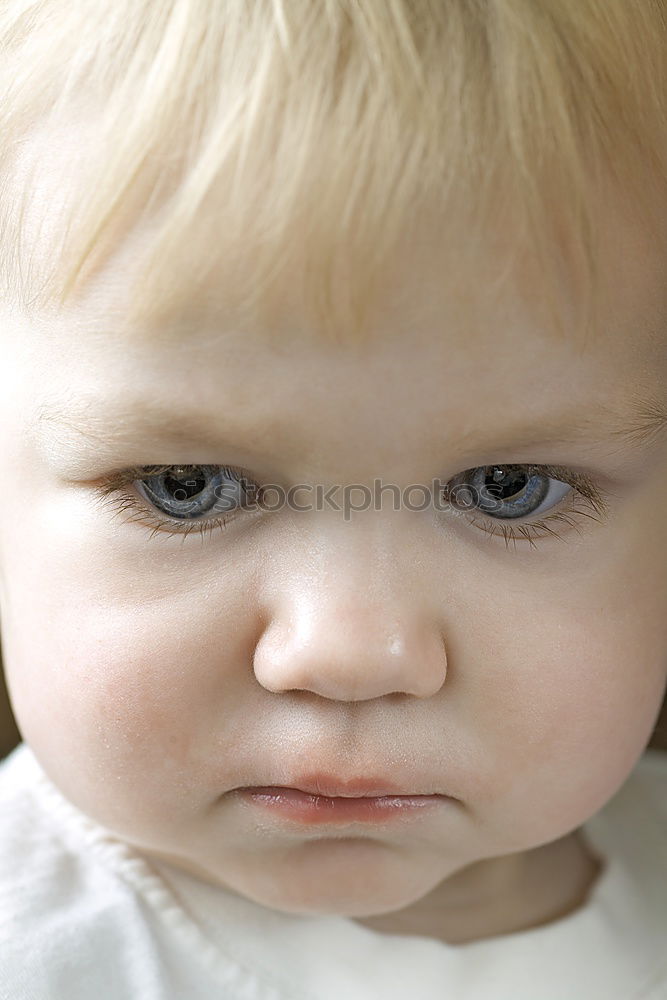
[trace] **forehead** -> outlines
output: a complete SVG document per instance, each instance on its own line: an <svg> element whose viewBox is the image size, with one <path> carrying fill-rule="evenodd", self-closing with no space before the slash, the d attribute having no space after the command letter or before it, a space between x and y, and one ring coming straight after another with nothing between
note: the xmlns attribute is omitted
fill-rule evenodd
<svg viewBox="0 0 667 1000"><path fill-rule="evenodd" d="M393 333L414 343L419 329L436 330L447 350L486 351L490 330L494 343L529 332L531 340L550 337L553 325L544 308L544 279L527 237L517 239L514 207L501 205L475 244L464 200L452 199L444 213L438 203L416 210L384 267L372 315L359 331L358 342L389 339ZM157 349L221 340L224 333L227 349L237 324L233 309L227 262L217 259L214 245L207 248L215 267L196 287L185 281L174 298L179 307L172 311L157 298L141 321L129 320L130 289L154 243L160 212L146 213L139 190L136 203L123 203L119 211L120 244L88 280L67 319L82 335L101 330L117 339ZM663 179L643 170L643 189L652 191L650 227L638 206L619 188L607 169L598 169L590 200L599 238L596 253L601 314L592 339L603 342L602 351L631 349L633 339L643 349L651 344L661 360L667 291L663 273L667 262L667 201ZM21 147L18 172L35 169L36 180L22 220L21 243L26 245L30 269L58 251L51 238L67 215L66 204L77 201L77 178L86 161L83 150L95 139L85 113L54 132L38 126ZM309 279L302 272L282 275L268 322L262 327L252 326L255 342L275 351L327 348L317 323L305 308L300 289ZM570 247L560 242L558 225L554 231L554 271L560 279L558 298L567 333L578 340L577 315L580 293ZM345 274L345 246L330 249L342 266L334 289L334 303L343 300L355 274ZM334 343L353 342L344 329ZM179 274L168 270L170 284L178 285ZM212 229L202 224L205 248ZM132 226L141 209L143 222ZM299 231L293 231L292 242L299 243ZM203 224L211 213L200 213ZM634 327L639 335L627 336Z"/></svg>
<svg viewBox="0 0 667 1000"><path fill-rule="evenodd" d="M495 347L506 353L549 351L553 358L617 357L620 363L643 354L650 367L664 361L667 312L667 198L654 206L666 223L649 232L629 201L609 186L601 186L598 215L599 241L597 284L600 306L596 327L584 344L576 324L580 276L557 266L557 247L553 252L559 278L559 302L566 336L558 338L544 301L542 281L529 246L516 250L516 235L490 223L485 240L471 249L463 215L458 220L424 215L399 242L383 269L370 316L356 339L345 337L329 342L305 308L300 290L303 274L287 275L275 297L275 309L264 326L240 324L229 302L224 273L215 274L184 297L184 307L171 313L156 307L147 323L130 320L129 297L132 282L153 242L151 225L136 226L73 303L64 325L73 324L79 348L88 340L106 345L111 352L121 345L155 355L218 349L226 353L261 349L271 356L286 353L326 357L331 364L340 355L343 342L359 357L372 345L392 342L392 349L409 353L429 349L443 352L449 359L484 357ZM343 266L333 292L346 295ZM661 243L655 239L656 230L665 235ZM346 259L341 247L341 266Z"/></svg>
<svg viewBox="0 0 667 1000"><path fill-rule="evenodd" d="M342 414L355 415L375 407L387 435L414 422L415 428L447 421L452 434L461 438L478 423L529 424L533 415L552 413L554 423L569 410L593 406L613 410L614 402L645 395L655 398L665 390L667 291L663 276L667 253L642 227L631 205L608 190L600 201L600 310L598 327L584 345L579 338L555 335L540 295L541 286L528 247L508 272L508 251L513 234L490 228L488 241L462 265L461 252L468 235L462 224L425 219L399 244L384 273L369 321L358 342L336 343L324 339L301 307L297 283L285 282L272 322L262 329L242 328L227 307L223 283L212 279L188 298L186 309L141 328L128 323L128 297L133 278L151 240L151 227L136 227L65 312L37 316L19 333L37 375L31 382L31 400L53 401L62 413L70 399L93 411L98 402L120 413L140 415L150 402L198 411L214 420L223 408L278 433L277 413L283 414L287 437L305 417L343 426ZM562 316L575 315L576 290L563 275Z"/></svg>
<svg viewBox="0 0 667 1000"><path fill-rule="evenodd" d="M665 397L664 293L658 263L636 232L615 233L623 267L614 258L605 274L609 293L602 314L606 327L584 346L575 338L554 336L540 302L530 298L529 267L515 284L497 287L497 258L484 255L466 283L444 289L438 279L452 252L425 229L421 243L402 247L386 277L368 338L344 347L328 342L304 324L296 298L286 288L285 307L270 330L240 329L231 321L214 286L190 310L162 328L146 331L126 326L124 309L129 281L141 252L141 236L126 244L68 314L40 318L25 334L32 373L26 381L33 420L45 415L51 445L67 427L81 426L100 452L111 437L118 455L136 462L170 460L181 446L177 460L214 461L217 447L219 459L244 464L245 451L236 458L235 443L264 458L279 454L281 461L321 461L317 453L353 442L359 468L340 467L339 476L365 475L368 460L394 462L397 450L450 456L453 462L478 464L477 442L488 443L487 461L503 461L494 445L534 432L535 448L550 431L578 429L582 437L636 399Z"/></svg>

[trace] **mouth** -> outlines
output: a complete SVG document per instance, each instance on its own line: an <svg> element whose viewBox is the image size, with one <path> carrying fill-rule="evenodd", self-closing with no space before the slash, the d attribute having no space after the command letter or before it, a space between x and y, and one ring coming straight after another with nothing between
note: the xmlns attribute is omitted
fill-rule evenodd
<svg viewBox="0 0 667 1000"><path fill-rule="evenodd" d="M234 795L246 804L292 821L307 825L352 823L356 822L377 823L415 815L452 801L443 795L407 796L374 796L334 797L315 795L297 789L280 786L267 786L236 789Z"/></svg>
<svg viewBox="0 0 667 1000"><path fill-rule="evenodd" d="M278 816L307 825L359 822L383 822L419 813L455 800L444 794L403 789L384 779L366 776L342 780L331 775L318 773L295 778L293 785L247 786L235 790L236 796L246 803Z"/></svg>

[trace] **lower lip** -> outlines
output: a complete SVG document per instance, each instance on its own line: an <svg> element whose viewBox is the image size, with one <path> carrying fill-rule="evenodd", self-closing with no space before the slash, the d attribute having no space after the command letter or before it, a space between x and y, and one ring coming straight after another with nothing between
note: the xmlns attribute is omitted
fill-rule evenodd
<svg viewBox="0 0 667 1000"><path fill-rule="evenodd" d="M272 787L239 788L238 793L243 799L273 812L308 825L357 822L381 822L401 816L414 815L421 810L428 809L449 800L447 796L437 795L363 797L329 797L306 793L297 789Z"/></svg>

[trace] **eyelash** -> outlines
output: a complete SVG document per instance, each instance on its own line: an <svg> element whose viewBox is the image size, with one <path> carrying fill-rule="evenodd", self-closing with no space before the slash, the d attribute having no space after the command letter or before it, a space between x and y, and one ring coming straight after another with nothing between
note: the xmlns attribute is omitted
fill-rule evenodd
<svg viewBox="0 0 667 1000"><path fill-rule="evenodd" d="M569 500L570 507L545 516L542 520L514 525L488 518L486 522L463 513L471 524L478 526L489 536L503 536L507 549L513 540L515 550L517 540L527 540L532 548L536 548L535 539L547 536L563 537L547 523L560 522L579 529L578 518L589 518L599 523L607 513L608 504L604 495L589 477L561 466L529 464L495 465L502 470L518 470L555 479L572 487L572 491L557 506ZM150 526L150 538L164 530L169 534L186 536L194 532L200 534L203 542L206 533L212 534L216 528L224 529L229 521L243 511L243 507L238 507L225 516L193 522L181 528L175 520L161 518L148 508L146 501L126 491L126 486L149 476L157 476L177 467L172 464L160 466L138 466L112 472L101 480L94 490L99 500L110 505L118 513L132 509L138 516L125 517L124 522L139 522ZM226 466L215 466L231 478L249 479L242 471ZM587 509L580 509L575 505L581 500ZM489 521L497 527L492 530L488 527Z"/></svg>
<svg viewBox="0 0 667 1000"><path fill-rule="evenodd" d="M550 536L563 540L562 536L547 522L563 523L578 530L583 526L577 522L579 518L587 518L600 524L608 512L609 506L607 498L611 493L604 494L590 477L562 466L531 464L498 465L497 467L506 470L522 470L531 475L540 475L555 479L572 487L572 491L564 497L556 507L558 508L565 503L569 505L563 510L558 509L539 520L515 525L490 519L495 526L494 530L490 530L484 522L473 517L467 517L470 523L478 526L489 536L502 536L505 541L506 550L513 541L515 551L517 540L527 540L532 548L536 548L535 539Z"/></svg>
<svg viewBox="0 0 667 1000"><path fill-rule="evenodd" d="M182 535L184 541L186 536L193 533L200 534L203 543L206 534L212 535L215 528L224 529L229 520L237 516L241 508L231 511L228 515L200 521L194 521L181 527L176 520L162 518L147 506L147 502L136 495L125 491L127 486L138 480L151 476L158 476L177 467L173 464L158 466L137 466L115 471L104 477L95 489L98 499L109 504L118 513L122 513L126 510L134 510L139 515L124 518L124 523L143 523L150 526L149 541L156 534L164 530L170 535ZM239 470L226 466L214 466L232 478L244 478L245 474Z"/></svg>

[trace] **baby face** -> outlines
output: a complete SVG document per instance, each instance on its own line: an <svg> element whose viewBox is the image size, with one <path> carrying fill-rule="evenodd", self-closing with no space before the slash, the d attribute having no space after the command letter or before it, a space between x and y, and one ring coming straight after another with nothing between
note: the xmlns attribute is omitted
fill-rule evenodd
<svg viewBox="0 0 667 1000"><path fill-rule="evenodd" d="M662 514L667 478L666 439L659 427L639 440L648 401L665 406L663 260L629 227L609 241L602 329L585 346L555 335L529 297L490 294L485 261L458 297L440 295L437 275L448 259L436 240L401 258L368 338L354 348L289 331L242 331L225 322L220 304L179 332L121 331L125 288L136 264L130 249L113 260L77 307L56 316L4 317L0 439L6 482L0 497L1 616L8 683L19 726L47 773L74 805L145 852L263 904L291 912L362 916L400 911L466 871L482 882L486 864L566 837L603 806L626 779L651 736L667 677L667 521ZM308 825L241 797L239 787L294 785L300 775L316 771L347 779L371 774L413 793L439 793L442 800L392 819ZM396 486L403 503L388 498L350 515L316 500L314 487L373 486L374 480ZM243 508L239 475L260 486L307 487L290 502ZM493 513L455 505L451 488L465 472L469 485L501 487ZM434 479L449 485L450 504L425 506L415 483L431 488ZM511 475L502 465L554 466L561 474ZM216 484L234 511L223 526ZM184 488L182 465L198 466ZM175 466L156 476L149 466Z"/></svg>

